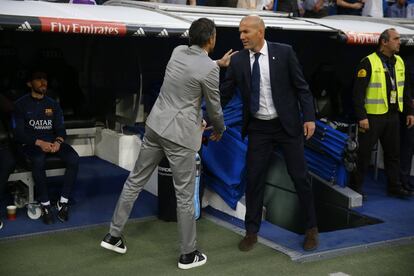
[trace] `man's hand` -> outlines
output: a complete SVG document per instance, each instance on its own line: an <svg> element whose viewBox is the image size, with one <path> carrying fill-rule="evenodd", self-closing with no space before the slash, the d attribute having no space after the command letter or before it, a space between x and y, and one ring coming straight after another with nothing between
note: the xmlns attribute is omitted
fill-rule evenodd
<svg viewBox="0 0 414 276"><path fill-rule="evenodd" d="M210 140L215 141L216 141L216 142L220 140L223 134L224 133L220 133L213 131L209 138Z"/></svg>
<svg viewBox="0 0 414 276"><path fill-rule="evenodd" d="M307 141L309 139L313 136L315 129L315 122L311 121L309 122L304 122L304 135Z"/></svg>
<svg viewBox="0 0 414 276"><path fill-rule="evenodd" d="M222 58L216 61L217 65L220 67L228 67L230 64L232 54L233 56L236 52L237 54L237 51L233 52L233 49L230 49L229 51L224 54Z"/></svg>
<svg viewBox="0 0 414 276"><path fill-rule="evenodd" d="M407 115L406 120L406 122L407 128L411 128L414 124L414 115Z"/></svg>
<svg viewBox="0 0 414 276"><path fill-rule="evenodd" d="M48 153L52 152L53 144L49 142L44 141L39 139L37 139L35 143L35 145L40 147L42 151Z"/></svg>
<svg viewBox="0 0 414 276"><path fill-rule="evenodd" d="M206 131L207 123L203 118L202 121L202 126L201 124L203 132L205 129Z"/></svg>
<svg viewBox="0 0 414 276"><path fill-rule="evenodd" d="M59 151L60 149L60 143L56 141L52 144L52 147L51 152L54 153Z"/></svg>
<svg viewBox="0 0 414 276"><path fill-rule="evenodd" d="M219 141L221 138L223 134L223 132L218 132L213 130L209 137L210 140L215 141ZM206 123L203 118L202 126L204 131L211 130L213 129L213 126L211 125L207 127L207 123Z"/></svg>
<svg viewBox="0 0 414 276"><path fill-rule="evenodd" d="M364 130L369 130L369 123L368 119L362 119L364 120L360 120L359 123L359 127Z"/></svg>

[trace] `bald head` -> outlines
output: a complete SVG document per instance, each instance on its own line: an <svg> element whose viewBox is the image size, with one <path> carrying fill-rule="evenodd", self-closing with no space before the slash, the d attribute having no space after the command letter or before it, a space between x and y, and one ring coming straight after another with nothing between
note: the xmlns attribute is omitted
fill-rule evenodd
<svg viewBox="0 0 414 276"><path fill-rule="evenodd" d="M400 36L396 29L392 28L391 28L384 30L381 34L379 38L379 49L383 54L387 56L391 56L399 52L401 43L400 38Z"/></svg>
<svg viewBox="0 0 414 276"><path fill-rule="evenodd" d="M249 15L242 18L242 19L240 23L241 24L243 23L251 25L253 28L260 29L264 32L265 28L265 26L264 21L259 17L261 16L255 15Z"/></svg>
<svg viewBox="0 0 414 276"><path fill-rule="evenodd" d="M254 52L259 52L264 44L265 25L262 19L257 15L249 15L241 19L239 27L240 37L242 42L245 49L248 49Z"/></svg>

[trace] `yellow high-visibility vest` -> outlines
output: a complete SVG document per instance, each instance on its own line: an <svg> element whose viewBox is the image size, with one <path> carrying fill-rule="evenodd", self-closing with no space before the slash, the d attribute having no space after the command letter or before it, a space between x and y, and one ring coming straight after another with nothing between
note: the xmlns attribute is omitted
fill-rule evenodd
<svg viewBox="0 0 414 276"><path fill-rule="evenodd" d="M370 81L368 87L366 91L365 103L365 107L367 114L383 114L387 113L388 109L387 90L385 73L382 61L376 52L368 56L371 66L371 76ZM401 113L403 110L403 95L405 76L405 66L403 61L400 56L395 55L396 59L395 70L395 79L397 91L397 98L398 108Z"/></svg>

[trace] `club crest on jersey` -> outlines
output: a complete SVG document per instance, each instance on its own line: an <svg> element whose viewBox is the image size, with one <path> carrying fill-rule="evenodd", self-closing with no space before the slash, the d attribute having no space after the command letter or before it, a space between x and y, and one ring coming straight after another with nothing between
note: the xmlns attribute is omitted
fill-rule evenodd
<svg viewBox="0 0 414 276"><path fill-rule="evenodd" d="M46 108L45 111L45 115L48 116L53 116L53 109L49 108Z"/></svg>

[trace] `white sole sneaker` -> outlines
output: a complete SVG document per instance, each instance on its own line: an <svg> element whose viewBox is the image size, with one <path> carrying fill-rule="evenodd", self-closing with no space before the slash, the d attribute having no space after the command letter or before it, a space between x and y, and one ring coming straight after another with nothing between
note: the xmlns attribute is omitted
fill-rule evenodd
<svg viewBox="0 0 414 276"><path fill-rule="evenodd" d="M202 255L204 258L205 259L201 261L197 261L192 263L187 264L183 264L179 262L178 263L178 268L182 269L186 270L184 269L189 269L197 267L204 265L207 261L207 257L206 255L202 253Z"/></svg>
<svg viewBox="0 0 414 276"><path fill-rule="evenodd" d="M126 245L125 248L120 248L117 246L111 244L104 241L101 241L101 247L102 247L109 250L122 254L125 254L127 250Z"/></svg>

